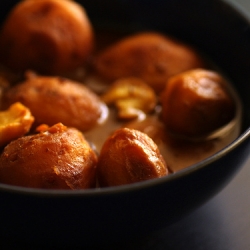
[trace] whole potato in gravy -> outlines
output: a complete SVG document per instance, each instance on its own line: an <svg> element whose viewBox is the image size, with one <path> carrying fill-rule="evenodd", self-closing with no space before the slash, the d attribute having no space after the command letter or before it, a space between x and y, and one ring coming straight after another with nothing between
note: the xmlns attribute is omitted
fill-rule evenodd
<svg viewBox="0 0 250 250"><path fill-rule="evenodd" d="M187 71L177 75L169 79L161 96L162 110L162 117L165 125L169 131L177 135L189 137L202 137L227 124L234 118L236 111L236 106L234 100L228 90L228 85L223 77L216 72L202 69L194 69L196 70Z"/></svg>
<svg viewBox="0 0 250 250"><path fill-rule="evenodd" d="M77 128L82 131L86 131L96 125L102 117L105 112L105 105L96 94L82 84L65 78L44 76L28 76L27 80L12 87L3 94L3 106L8 106L13 103L20 102L24 105L29 108L35 119L34 125L36 126L43 123L47 124L51 126L60 122L68 126Z"/></svg>
<svg viewBox="0 0 250 250"><path fill-rule="evenodd" d="M108 137L101 150L98 162L97 169L98 181L100 186L115 186L138 182L164 176L168 174L167 166L156 144L146 134L134 129L122 128L117 130L109 137Z"/></svg>
<svg viewBox="0 0 250 250"><path fill-rule="evenodd" d="M191 48L187 45L176 41L171 38L155 32L148 32L146 33L139 33L127 37L101 51L95 58L94 67L97 74L106 79L114 81L120 78L134 76L142 79L158 92L162 90L164 87L168 78L183 71L203 66L203 62L198 54Z"/></svg>
<svg viewBox="0 0 250 250"><path fill-rule="evenodd" d="M19 2L12 10L3 25L0 37L0 59L2 63L14 70L23 70L30 69L35 70L40 73L46 73L57 74L66 71L70 71L83 64L88 59L93 48L93 33L92 26L83 7L74 1L64 0L25 0Z"/></svg>
<svg viewBox="0 0 250 250"><path fill-rule="evenodd" d="M57 189L83 189L96 187L96 169L97 157L95 153L84 138L80 131L73 128L68 128L61 124L57 124L37 134L21 137L7 145L0 157L0 182L2 183L25 187Z"/></svg>

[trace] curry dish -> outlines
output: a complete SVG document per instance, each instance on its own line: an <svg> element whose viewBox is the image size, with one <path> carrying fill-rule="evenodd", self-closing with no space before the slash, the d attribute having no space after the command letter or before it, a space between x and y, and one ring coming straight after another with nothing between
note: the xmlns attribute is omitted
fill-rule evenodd
<svg viewBox="0 0 250 250"><path fill-rule="evenodd" d="M158 31L139 31L118 36L112 31L99 32L91 22L84 7L71 0L25 0L19 2L10 12L0 30L0 84L1 88L0 135L0 182L11 185L35 188L58 189L85 189L124 185L166 176L198 162L214 154L229 144L239 135L241 123L241 103L229 80L195 48L184 42Z"/></svg>

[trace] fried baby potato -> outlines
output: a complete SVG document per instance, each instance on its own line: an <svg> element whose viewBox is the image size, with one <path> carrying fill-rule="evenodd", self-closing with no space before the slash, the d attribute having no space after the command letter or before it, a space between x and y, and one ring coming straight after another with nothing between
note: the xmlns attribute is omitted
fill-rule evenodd
<svg viewBox="0 0 250 250"><path fill-rule="evenodd" d="M93 47L94 38L92 26L83 7L73 1L67 0L25 0L19 2L11 11L4 22L0 36L0 59L3 64L14 70L22 70L31 69L40 73L53 74L70 71L83 64L87 61L92 51Z"/></svg>
<svg viewBox="0 0 250 250"><path fill-rule="evenodd" d="M28 76L27 80L19 84L12 87L5 92L3 96L3 105L9 105L15 102L20 102L24 105L29 108L32 114L35 118L35 126L43 123L51 126L59 122L71 127L75 127L81 131L85 131L93 127L102 119L106 105L105 105L96 94L82 84L70 80L65 78L41 76Z"/></svg>
<svg viewBox="0 0 250 250"><path fill-rule="evenodd" d="M233 98L228 89L225 79L216 72L202 69L196 69L179 74L169 79L167 83L166 87L161 96L162 110L162 116L165 126L171 133L187 137L202 137L207 135L217 129L230 122L234 118L236 111L236 105Z"/></svg>
<svg viewBox="0 0 250 250"><path fill-rule="evenodd" d="M29 132L32 125L34 121L34 118L31 113L29 109L21 104L22 103L14 103L14 104L10 106L7 110L3 111L0 111L0 147L2 147L6 145L13 140L18 138L24 135Z"/></svg>
<svg viewBox="0 0 250 250"><path fill-rule="evenodd" d="M150 32L146 33L140 33L127 37L120 41L101 51L95 58L94 67L97 74L106 79L113 81L119 78L134 76L142 79L153 88L157 92L161 91L164 87L168 78L176 74L193 68L202 67L203 63L198 54L190 47L182 43L176 41L171 38L157 33Z"/></svg>
<svg viewBox="0 0 250 250"><path fill-rule="evenodd" d="M83 136L81 132L74 128L68 128L61 124L57 124L37 134L25 136L13 141L6 146L0 157L0 182L3 183L18 186L35 188L54 189L71 189L69 190L94 188L96 184L96 172L97 156Z"/></svg>
<svg viewBox="0 0 250 250"><path fill-rule="evenodd" d="M117 129L110 137L108 137L103 146L100 153L97 168L98 182L101 187L116 186L138 182L164 176L168 174L167 166L156 144L145 134L137 130L125 128Z"/></svg>

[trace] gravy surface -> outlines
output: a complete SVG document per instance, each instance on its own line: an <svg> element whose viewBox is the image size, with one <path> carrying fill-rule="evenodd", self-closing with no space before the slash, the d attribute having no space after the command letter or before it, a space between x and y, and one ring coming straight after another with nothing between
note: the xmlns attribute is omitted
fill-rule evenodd
<svg viewBox="0 0 250 250"><path fill-rule="evenodd" d="M241 122L241 105L237 95L233 93L237 108L236 115L234 119L230 123L216 131L207 137L197 140L192 140L184 138L179 138L168 133L165 128L163 122L159 119L161 110L160 107L157 106L154 113L138 119L129 122L127 121L121 121L116 118L116 111L112 106L109 110L109 113L106 120L91 130L84 133L87 140L93 145L97 152L99 152L106 138L115 130L121 127L125 127L137 129L149 135L155 142L158 146L171 172L176 172L200 161L214 154L230 144L233 140L237 138L240 132ZM100 83L99 89L105 88L106 85L102 86L102 83ZM93 78L86 82L91 86L91 81ZM96 87L99 83L95 82L92 84Z"/></svg>

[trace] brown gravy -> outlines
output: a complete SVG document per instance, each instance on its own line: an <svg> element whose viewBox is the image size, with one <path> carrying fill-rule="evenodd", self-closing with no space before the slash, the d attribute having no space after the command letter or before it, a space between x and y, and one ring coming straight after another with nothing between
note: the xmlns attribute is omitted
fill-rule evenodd
<svg viewBox="0 0 250 250"><path fill-rule="evenodd" d="M87 140L93 144L97 152L99 152L106 138L116 129L122 127L127 127L137 129L147 134L155 141L159 148L171 172L176 172L200 161L214 154L225 147L239 136L241 124L241 105L238 97L232 87L233 86L228 86L231 90L233 96L237 105L237 110L235 118L230 123L216 131L207 137L199 140L190 140L179 138L169 134L165 129L164 125L160 119L160 107L157 106L154 113L130 122L126 121L119 121L116 117L116 110L112 108L109 109L109 113L106 120L101 123L90 131L84 133ZM99 83L92 77L86 79L86 84L102 91L108 86L100 82Z"/></svg>

